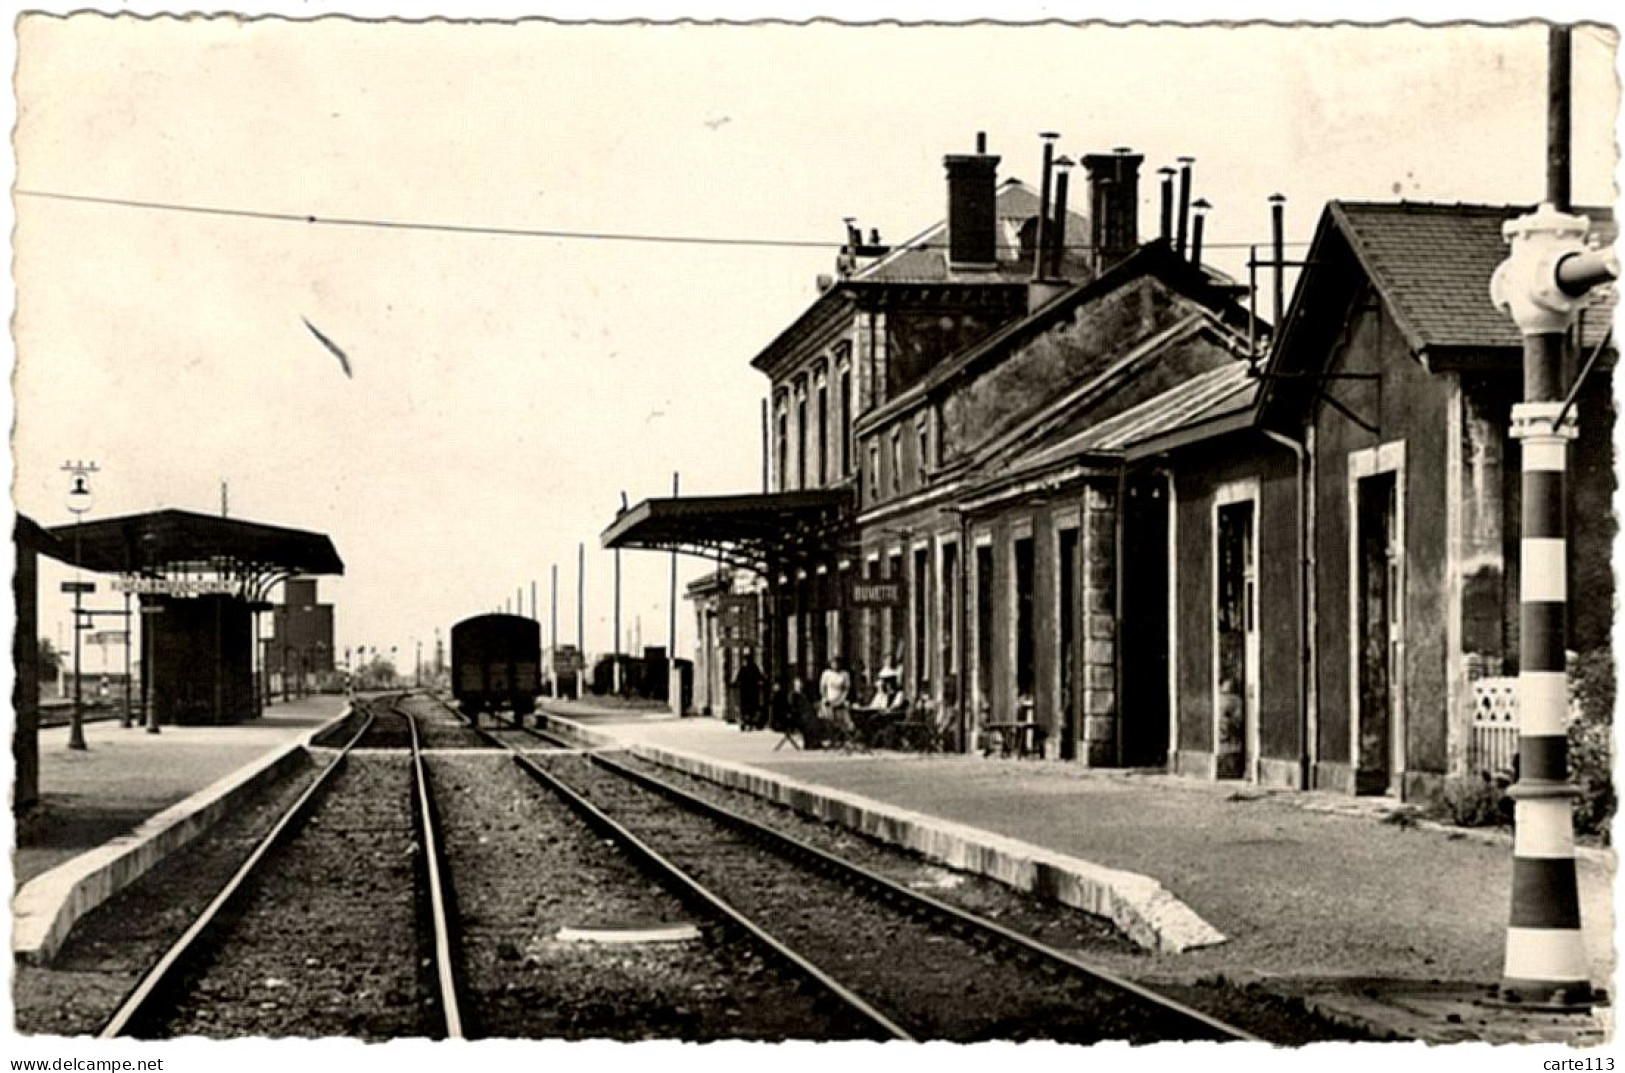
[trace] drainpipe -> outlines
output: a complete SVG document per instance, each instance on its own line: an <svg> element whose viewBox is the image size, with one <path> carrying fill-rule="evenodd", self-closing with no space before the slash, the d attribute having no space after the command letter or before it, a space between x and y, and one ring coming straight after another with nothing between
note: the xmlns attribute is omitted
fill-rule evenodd
<svg viewBox="0 0 1625 1073"><path fill-rule="evenodd" d="M1300 746L1299 753L1300 789L1309 789L1311 773L1309 691L1312 650L1310 636L1309 590L1312 579L1311 541L1308 530L1306 505L1309 493L1309 454L1303 443L1269 429L1260 429L1266 437L1293 452L1297 464L1296 528L1299 543L1300 587L1298 614L1298 628L1300 644L1299 687L1299 716Z"/></svg>

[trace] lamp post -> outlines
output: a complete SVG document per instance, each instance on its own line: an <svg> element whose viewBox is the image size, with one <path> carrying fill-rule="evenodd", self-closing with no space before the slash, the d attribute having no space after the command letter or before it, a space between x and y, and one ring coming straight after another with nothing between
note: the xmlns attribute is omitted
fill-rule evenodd
<svg viewBox="0 0 1625 1073"><path fill-rule="evenodd" d="M82 616L82 599L86 584L80 580L80 524L84 515L92 509L93 501L88 481L89 474L97 472L96 463L67 462L60 469L73 475L67 499L67 508L74 517L74 541L75 582L72 587L74 599L73 614L73 645L74 687L68 748L79 751L88 750L83 728L81 648Z"/></svg>

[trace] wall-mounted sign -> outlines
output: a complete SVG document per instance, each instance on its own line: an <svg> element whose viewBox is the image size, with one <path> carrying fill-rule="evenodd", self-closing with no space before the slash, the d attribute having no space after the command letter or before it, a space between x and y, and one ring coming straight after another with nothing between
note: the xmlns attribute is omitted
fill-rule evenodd
<svg viewBox="0 0 1625 1073"><path fill-rule="evenodd" d="M89 594L96 592L96 586L94 582L74 581L63 581L61 585L61 592L71 594Z"/></svg>
<svg viewBox="0 0 1625 1073"><path fill-rule="evenodd" d="M759 633L756 595L724 595L719 598L718 613L718 641L722 647L756 647L759 643Z"/></svg>
<svg viewBox="0 0 1625 1073"><path fill-rule="evenodd" d="M238 591L238 583L223 579L187 579L122 576L112 582L113 592L149 595L190 596L219 594L232 595Z"/></svg>
<svg viewBox="0 0 1625 1073"><path fill-rule="evenodd" d="M850 603L854 608L903 606L905 602L904 583L902 579L873 579L855 578L850 581Z"/></svg>

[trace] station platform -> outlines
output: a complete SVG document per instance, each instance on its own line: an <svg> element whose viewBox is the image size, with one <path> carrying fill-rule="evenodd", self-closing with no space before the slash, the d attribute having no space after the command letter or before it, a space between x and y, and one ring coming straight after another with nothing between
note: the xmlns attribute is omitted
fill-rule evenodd
<svg viewBox="0 0 1625 1073"><path fill-rule="evenodd" d="M260 719L234 724L203 726L164 726L159 734L149 734L140 726L122 727L117 719L85 723L86 751L69 751L67 726L43 727L39 733L41 801L19 820L12 872L18 886L80 854L96 848L132 830L141 823L338 716L347 701L343 696L319 695L272 703Z"/></svg>
<svg viewBox="0 0 1625 1073"><path fill-rule="evenodd" d="M577 726L585 741L625 746L637 755L796 806L945 861L1107 912L1145 949L1106 960L1113 970L1152 982L1196 983L1217 977L1259 984L1347 1022L1442 1042L1461 1039L1595 1041L1612 1031L1609 1011L1589 1017L1509 1015L1477 1001L1500 979L1510 899L1511 839L1505 832L1457 829L1425 821L1396 801L1312 792L1268 791L1234 782L1207 782L1150 771L1093 770L1053 761L887 753L850 754L798 750L773 731L745 732L718 719L596 710L589 703L543 702L555 724ZM1595 984L1611 991L1613 970L1613 851L1582 846L1578 862L1585 939Z"/></svg>

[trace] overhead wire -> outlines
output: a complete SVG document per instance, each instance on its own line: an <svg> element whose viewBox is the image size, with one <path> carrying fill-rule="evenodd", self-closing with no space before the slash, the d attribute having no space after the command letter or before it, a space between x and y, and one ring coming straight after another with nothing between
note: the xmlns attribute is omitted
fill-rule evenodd
<svg viewBox="0 0 1625 1073"><path fill-rule="evenodd" d="M153 211L311 225L579 241L595 241L735 247L842 250L848 245L841 241L667 234L467 224L366 217L336 216L193 204L21 188L13 192L19 197ZM1211 243L1203 244L1208 249L1246 249L1258 243ZM917 249L946 248L945 242L903 244L900 248ZM1087 251L1093 248L1089 243L1067 243L1064 248ZM1308 246L1306 242L1286 243L1294 247Z"/></svg>

